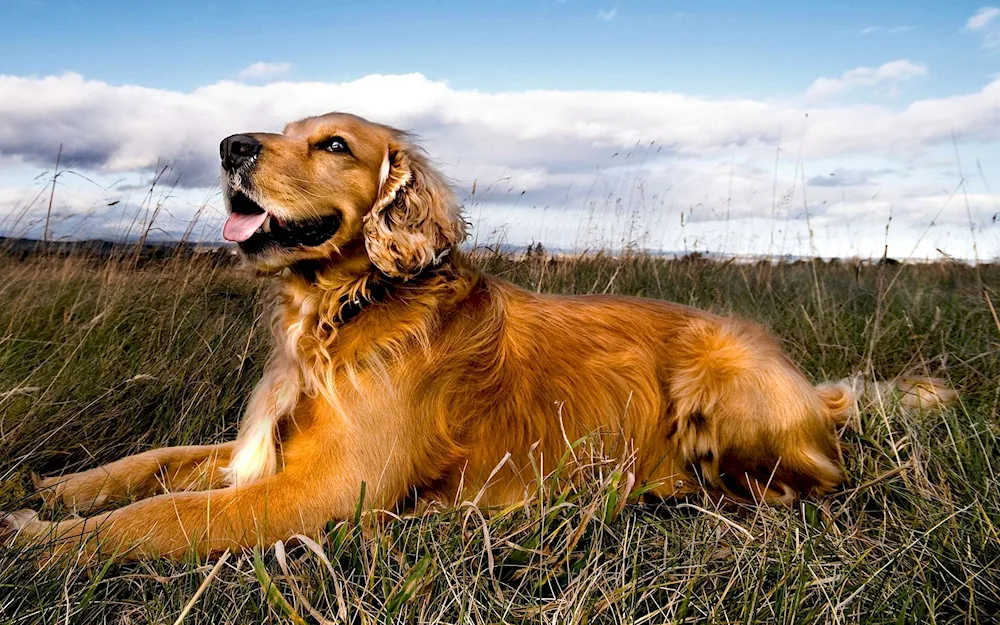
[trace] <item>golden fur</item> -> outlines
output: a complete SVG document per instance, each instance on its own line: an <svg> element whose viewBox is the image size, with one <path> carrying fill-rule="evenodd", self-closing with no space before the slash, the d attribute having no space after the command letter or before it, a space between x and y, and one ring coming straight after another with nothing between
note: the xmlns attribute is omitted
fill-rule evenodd
<svg viewBox="0 0 1000 625"><path fill-rule="evenodd" d="M43 494L85 511L130 497L148 497L110 512L54 524L24 511L5 521L25 541L53 536L71 546L98 544L127 558L180 557L192 548L201 555L318 532L328 520L351 517L364 482L369 507L391 507L415 492L422 501L456 502L477 495L482 506L518 503L537 489L531 458L556 463L571 441L593 435L611 455L634 454L634 477L661 497L681 496L703 487L744 499L780 502L833 492L844 480L836 431L855 407L854 395L847 384L812 385L768 333L751 323L661 301L613 296L559 296L536 294L472 269L457 248L466 233L460 205L449 186L404 133L348 115L332 114L291 123L282 134L253 134L264 147L251 166L224 175L227 196L242 191L273 217L290 222L335 214L340 224L334 236L320 245L268 249L247 258L258 270L281 273L268 296L274 354L250 399L236 441L222 445L154 450L85 472L39 481ZM351 154L332 154L315 148L333 134L347 141Z"/></svg>

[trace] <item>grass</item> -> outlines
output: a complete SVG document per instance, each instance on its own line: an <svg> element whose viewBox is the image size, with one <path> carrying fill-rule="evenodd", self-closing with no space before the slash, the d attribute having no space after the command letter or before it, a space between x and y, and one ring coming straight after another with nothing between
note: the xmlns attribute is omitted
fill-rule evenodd
<svg viewBox="0 0 1000 625"><path fill-rule="evenodd" d="M425 516L376 523L360 519L332 520L325 539L316 545L265 546L253 555L232 555L221 563L142 563L87 567L64 561L39 569L30 552L0 548L0 623L171 623L189 606L184 623L311 622L577 623L752 622L997 623L1000 610L1000 325L988 299L1000 304L1000 266L855 264L846 262L744 265L699 259L667 260L642 255L560 260L484 255L482 267L533 290L567 293L608 292L662 298L758 320L781 336L790 354L817 382L859 372L886 378L907 370L943 370L962 395L961 405L944 413L906 415L889 401L868 405L844 436L850 483L840 495L786 509L715 503L707 497L659 504L634 503L636 491L622 465L598 459L565 469L589 474L578 489L553 480L551 491L525 505L487 515L469 504ZM264 282L217 258L180 256L140 263L71 257L0 258L0 510L31 506L29 474L80 470L152 447L230 439L268 350L257 301Z"/></svg>

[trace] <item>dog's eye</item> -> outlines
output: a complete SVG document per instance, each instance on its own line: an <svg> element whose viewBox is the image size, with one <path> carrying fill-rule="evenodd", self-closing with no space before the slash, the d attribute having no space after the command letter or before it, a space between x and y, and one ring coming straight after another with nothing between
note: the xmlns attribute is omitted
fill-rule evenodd
<svg viewBox="0 0 1000 625"><path fill-rule="evenodd" d="M324 150L333 153L349 153L350 151L345 140L343 138L335 136L324 140L316 144L316 149Z"/></svg>

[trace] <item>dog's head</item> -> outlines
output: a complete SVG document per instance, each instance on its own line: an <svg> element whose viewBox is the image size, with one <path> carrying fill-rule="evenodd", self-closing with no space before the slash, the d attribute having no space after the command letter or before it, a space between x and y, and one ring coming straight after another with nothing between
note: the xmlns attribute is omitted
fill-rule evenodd
<svg viewBox="0 0 1000 625"><path fill-rule="evenodd" d="M263 133L237 134L221 142L224 196L230 213L224 228L224 238L237 243L243 255L258 269L271 272L304 261L369 262L387 276L405 279L436 263L464 238L465 227L460 204L449 186L404 132L347 114L334 113L290 123L281 134Z"/></svg>

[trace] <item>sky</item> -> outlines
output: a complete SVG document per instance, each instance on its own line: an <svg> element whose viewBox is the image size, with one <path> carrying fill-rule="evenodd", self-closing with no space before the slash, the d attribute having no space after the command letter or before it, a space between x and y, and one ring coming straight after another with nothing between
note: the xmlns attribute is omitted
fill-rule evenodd
<svg viewBox="0 0 1000 625"><path fill-rule="evenodd" d="M300 117L339 109L413 131L463 197L476 244L541 242L550 248L579 249L639 247L669 252L876 257L994 259L1000 250L1000 6L960 1L787 2L783 0L520 0L465 2L195 2L149 3L0 0L0 234L40 237L51 198L53 238L131 238L147 230L153 238L219 239L224 210L218 191L218 141L234 132L273 131ZM51 186L58 153L61 173Z"/></svg>

